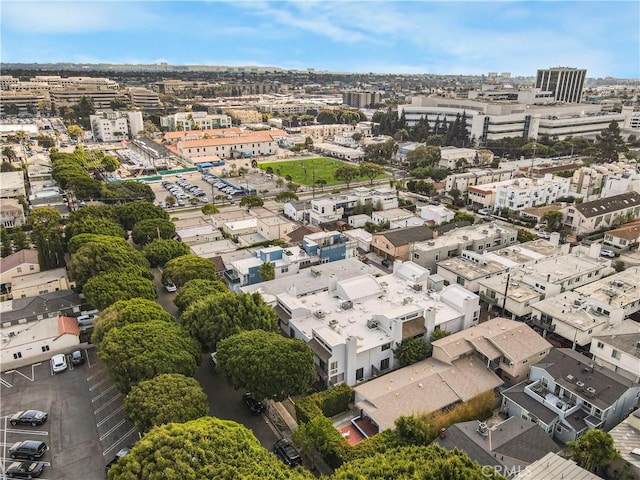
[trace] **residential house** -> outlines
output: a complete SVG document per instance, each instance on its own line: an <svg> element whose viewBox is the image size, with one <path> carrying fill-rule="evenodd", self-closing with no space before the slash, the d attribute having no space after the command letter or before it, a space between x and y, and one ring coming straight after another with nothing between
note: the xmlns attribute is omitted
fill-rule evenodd
<svg viewBox="0 0 640 480"><path fill-rule="evenodd" d="M545 456L527 466L526 468L519 470L519 473L511 480L551 479L578 480L602 480L600 477L578 466L574 461L564 458L551 450Z"/></svg>
<svg viewBox="0 0 640 480"><path fill-rule="evenodd" d="M24 225L25 219L23 207L21 203L14 199L3 199L0 205L0 225L4 227L12 227Z"/></svg>
<svg viewBox="0 0 640 480"><path fill-rule="evenodd" d="M309 234L304 237L301 245L307 256L311 258L318 257L317 263L326 263L356 256L356 242L338 231L328 231L326 232L318 232Z"/></svg>
<svg viewBox="0 0 640 480"><path fill-rule="evenodd" d="M390 226L389 229L404 228L424 225L425 221L420 218L415 216L414 212L400 208L393 208L395 209L384 210L372 212L371 219L373 222L379 225L388 222Z"/></svg>
<svg viewBox="0 0 640 480"><path fill-rule="evenodd" d="M298 226L298 225L278 215L273 215L266 217L259 217L257 220L257 232L267 239L270 240L282 239L288 234L294 231Z"/></svg>
<svg viewBox="0 0 640 480"><path fill-rule="evenodd" d="M433 231L429 228L424 226L403 228L372 234L371 246L371 250L385 259L390 260L409 260L411 251L412 245L418 242L429 240L433 237Z"/></svg>
<svg viewBox="0 0 640 480"><path fill-rule="evenodd" d="M640 323L627 319L618 324L606 329L604 333L593 336L590 348L590 352L596 364L609 369L631 380L636 383L640 383Z"/></svg>
<svg viewBox="0 0 640 480"><path fill-rule="evenodd" d="M362 228L353 228L355 229L346 230L342 233L347 237L355 241L356 241L357 251L367 253L369 252L371 248L372 234L364 229Z"/></svg>
<svg viewBox="0 0 640 480"><path fill-rule="evenodd" d="M510 416L517 416L538 424L547 434L564 443L575 440L589 429L599 429L607 431L614 427L636 409L640 395L640 386L625 378L603 367L595 367L591 359L571 349L552 349L550 353L536 365L532 365L528 381L522 382L502 392L502 410Z"/></svg>
<svg viewBox="0 0 640 480"><path fill-rule="evenodd" d="M362 187L354 188L352 193L318 198L311 200L310 222L316 226L334 222L345 218L360 211L368 209L377 211L393 209L398 207L398 199L395 191L389 188L377 188L372 190Z"/></svg>
<svg viewBox="0 0 640 480"><path fill-rule="evenodd" d="M640 409L636 410L624 420L611 430L609 432L614 442L614 448L620 453L621 459L613 462L615 463L611 466L619 471L624 471L626 466L635 478L640 478L640 456L638 453L640 450Z"/></svg>
<svg viewBox="0 0 640 480"><path fill-rule="evenodd" d="M469 187L510 180L513 179L517 170L517 166L501 169L470 169L464 173L458 173L447 176L445 180L445 190L448 192L453 189L457 189L464 195L467 191Z"/></svg>
<svg viewBox="0 0 640 480"><path fill-rule="evenodd" d="M307 235L312 233L316 233L322 231L322 230L316 227L309 225L298 226L298 227L289 233L284 236L285 241L290 244L298 244L302 242L303 238Z"/></svg>
<svg viewBox="0 0 640 480"><path fill-rule="evenodd" d="M310 220L311 202L307 200L308 201L296 201L288 202L284 204L284 216L298 222L305 223L309 223Z"/></svg>
<svg viewBox="0 0 640 480"><path fill-rule="evenodd" d="M0 265L0 293L3 294L10 292L11 288L11 284L14 276L19 276L28 273L39 272L40 268L38 258L38 252L33 249L25 249L11 254L3 259Z"/></svg>
<svg viewBox="0 0 640 480"><path fill-rule="evenodd" d="M511 473L523 472L527 467L548 454L561 450L550 437L536 425L517 417L511 417L491 426L486 423L475 420L455 424L440 433L433 443L450 450L456 448L463 451L474 461L483 466L483 472L489 468L494 472L500 473L506 476ZM531 477L539 480L562 477L538 477Z"/></svg>
<svg viewBox="0 0 640 480"><path fill-rule="evenodd" d="M235 240L237 240L239 236L256 233L258 230L258 219L254 217L251 217L246 219L233 221L229 221L223 224L222 227L223 232L229 237Z"/></svg>
<svg viewBox="0 0 640 480"><path fill-rule="evenodd" d="M495 318L458 332L433 342L433 358L445 363L450 364L467 356L474 354L479 357L484 365L508 383L520 382L528 377L530 366L539 363L549 352L553 346L540 336L532 329L523 323L503 318Z"/></svg>
<svg viewBox="0 0 640 480"><path fill-rule="evenodd" d="M618 252L628 250L636 246L640 243L640 222L636 221L624 225L618 228L607 231L604 235L603 246L610 248Z"/></svg>
<svg viewBox="0 0 640 480"><path fill-rule="evenodd" d="M582 203L569 205L563 210L564 218L564 224L576 235L585 235L600 230L609 229L614 226L623 224L640 218L640 193L633 191L609 197Z"/></svg>
<svg viewBox="0 0 640 480"><path fill-rule="evenodd" d="M431 222L436 225L439 225L443 223L452 221L456 213L442 205L423 205L416 208L419 217L428 222Z"/></svg>
<svg viewBox="0 0 640 480"><path fill-rule="evenodd" d="M348 217L348 222L349 226L353 228L357 228L364 227L367 222L372 222L372 218L368 215L364 214L356 214Z"/></svg>
<svg viewBox="0 0 640 480"><path fill-rule="evenodd" d="M215 242L223 239L222 232L218 229L207 223L201 225L177 229L176 234L179 240L189 246L197 245L205 243Z"/></svg>
<svg viewBox="0 0 640 480"><path fill-rule="evenodd" d="M11 296L14 298L22 298L35 296L57 291L64 291L72 289L75 285L69 279L65 268L58 268L49 270L35 272L17 276L13 276L11 283Z"/></svg>
<svg viewBox="0 0 640 480"><path fill-rule="evenodd" d="M0 172L0 198L5 199L13 198L16 199L19 197L25 198L26 195L24 179L24 174L22 170L6 172Z"/></svg>
<svg viewBox="0 0 640 480"><path fill-rule="evenodd" d="M288 335L306 341L314 353L317 369L323 380L329 386L344 382L350 385L377 375L396 366L394 351L397 345L408 338L428 338L437 327L454 333L478 323L479 303L477 296L456 285L452 285L439 291L428 291L432 285L428 271L410 262L395 262L393 273L381 277L365 274L339 280L333 275L327 279L328 290L299 297L289 291L276 295L276 311L280 312L282 324L288 326Z"/></svg>
<svg viewBox="0 0 640 480"><path fill-rule="evenodd" d="M2 327L16 324L23 324L60 315L68 316L80 312L80 308L82 301L75 292L69 290L65 291L58 291L30 297L21 298L0 302L0 311L2 322Z"/></svg>

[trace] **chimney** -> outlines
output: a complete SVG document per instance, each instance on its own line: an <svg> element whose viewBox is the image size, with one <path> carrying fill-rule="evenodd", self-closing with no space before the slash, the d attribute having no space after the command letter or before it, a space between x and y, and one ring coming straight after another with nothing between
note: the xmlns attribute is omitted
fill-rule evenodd
<svg viewBox="0 0 640 480"><path fill-rule="evenodd" d="M427 330L427 334L430 336L433 332L435 329L436 312L435 308L431 307L428 307L425 311L425 326Z"/></svg>
<svg viewBox="0 0 640 480"><path fill-rule="evenodd" d="M401 260L395 260L393 264L393 273L394 275L397 274L403 263Z"/></svg>
<svg viewBox="0 0 640 480"><path fill-rule="evenodd" d="M441 428L439 432L439 438L442 439L446 439L447 435L447 433L446 428Z"/></svg>
<svg viewBox="0 0 640 480"><path fill-rule="evenodd" d="M600 258L601 248L601 244L597 243L594 243L590 245L588 254L590 258L596 259Z"/></svg>

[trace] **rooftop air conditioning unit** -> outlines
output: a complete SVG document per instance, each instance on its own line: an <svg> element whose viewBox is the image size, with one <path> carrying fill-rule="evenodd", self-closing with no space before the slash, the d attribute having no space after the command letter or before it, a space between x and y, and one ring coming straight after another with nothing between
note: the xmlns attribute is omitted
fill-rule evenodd
<svg viewBox="0 0 640 480"><path fill-rule="evenodd" d="M578 381L577 380L576 385L580 390L584 388L585 385L584 382L580 381Z"/></svg>
<svg viewBox="0 0 640 480"><path fill-rule="evenodd" d="M353 302L351 301L346 301L341 304L341 308L344 310L352 309L353 307Z"/></svg>
<svg viewBox="0 0 640 480"><path fill-rule="evenodd" d="M595 388L591 387L587 387L587 389L586 390L589 395L593 397L596 395L596 391Z"/></svg>
<svg viewBox="0 0 640 480"><path fill-rule="evenodd" d="M421 284L413 284L411 287L416 291L422 291L423 287Z"/></svg>
<svg viewBox="0 0 640 480"><path fill-rule="evenodd" d="M373 329L378 327L378 323L376 320L370 319L367 322L367 326L369 329Z"/></svg>

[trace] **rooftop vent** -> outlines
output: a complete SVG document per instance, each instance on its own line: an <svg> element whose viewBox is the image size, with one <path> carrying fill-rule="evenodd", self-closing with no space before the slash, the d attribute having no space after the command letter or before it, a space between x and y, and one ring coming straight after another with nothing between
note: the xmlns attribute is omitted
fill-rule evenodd
<svg viewBox="0 0 640 480"><path fill-rule="evenodd" d="M412 288L416 291L422 291L423 287L421 284L414 284L410 287Z"/></svg>
<svg viewBox="0 0 640 480"><path fill-rule="evenodd" d="M575 378L574 379L573 375L569 374L565 377L566 379L567 380L572 382Z"/></svg>
<svg viewBox="0 0 640 480"><path fill-rule="evenodd" d="M478 427L477 432L483 437L487 437L488 435L488 427L486 423L484 422L480 422L478 425Z"/></svg>
<svg viewBox="0 0 640 480"><path fill-rule="evenodd" d="M346 301L341 304L341 308L344 310L352 309L353 307L353 302L351 301Z"/></svg>
<svg viewBox="0 0 640 480"><path fill-rule="evenodd" d="M321 310L318 310L314 312L314 316L317 318L323 318L325 317L325 313Z"/></svg>
<svg viewBox="0 0 640 480"><path fill-rule="evenodd" d="M378 327L378 323L376 320L370 319L367 322L367 327L370 329L374 329Z"/></svg>
<svg viewBox="0 0 640 480"><path fill-rule="evenodd" d="M596 391L595 388L591 387L587 387L586 390L588 394L592 397L594 397L596 395Z"/></svg>

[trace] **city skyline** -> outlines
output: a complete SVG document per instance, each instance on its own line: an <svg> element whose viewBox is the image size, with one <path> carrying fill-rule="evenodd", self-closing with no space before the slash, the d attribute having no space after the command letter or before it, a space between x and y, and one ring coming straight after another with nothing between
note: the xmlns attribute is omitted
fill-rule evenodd
<svg viewBox="0 0 640 480"><path fill-rule="evenodd" d="M481 75L490 71L511 73L515 76L535 76L536 69L558 66L586 68L588 77L640 78L640 36L637 26L640 22L640 4L631 1L503 2L392 2L321 2L279 1L153 2L139 1L121 2L93 1L47 2L2 0L1 60L6 63L86 63L151 64L163 62L175 65L267 66L301 70L309 68L337 72Z"/></svg>

